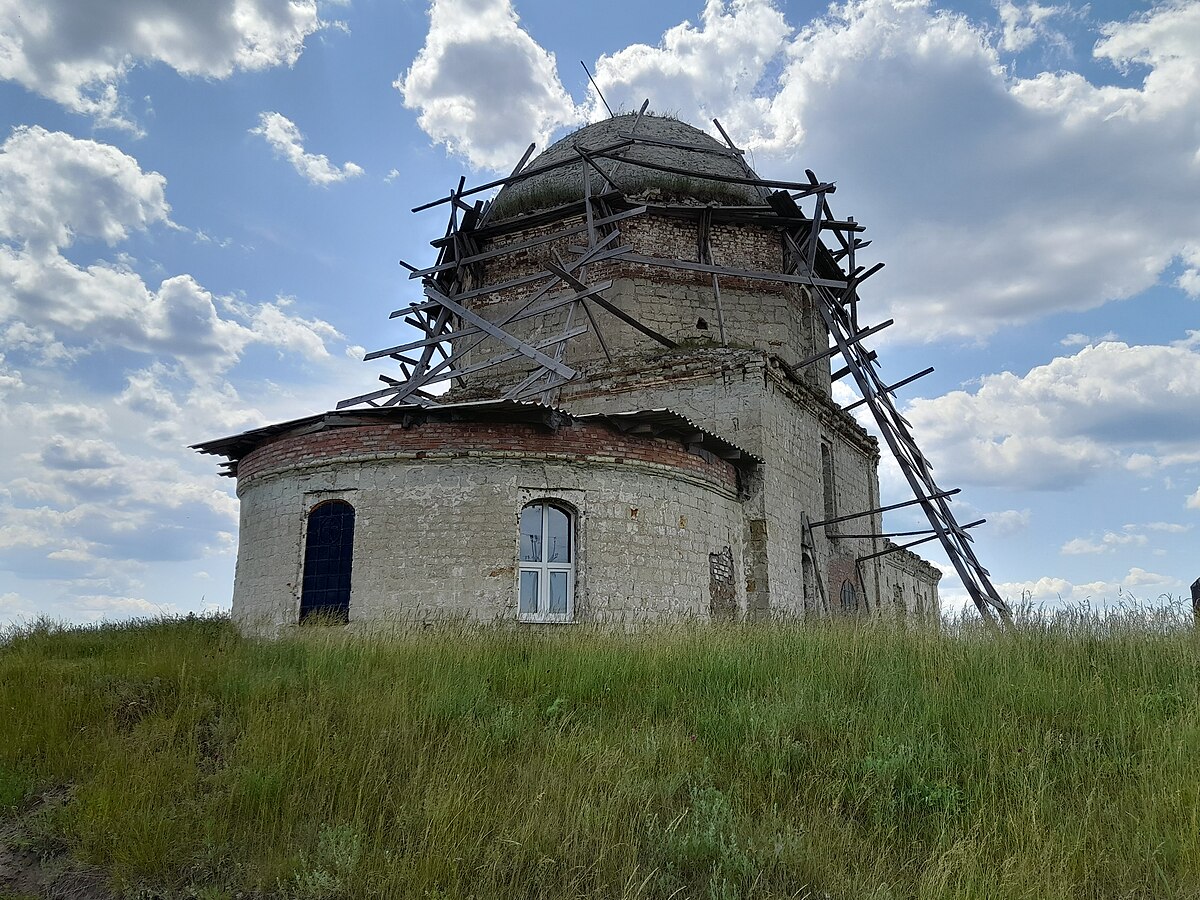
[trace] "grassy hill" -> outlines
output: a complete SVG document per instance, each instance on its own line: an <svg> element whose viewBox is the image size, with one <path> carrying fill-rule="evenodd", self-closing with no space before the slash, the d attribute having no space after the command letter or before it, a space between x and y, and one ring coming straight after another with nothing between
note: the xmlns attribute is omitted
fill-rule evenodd
<svg viewBox="0 0 1200 900"><path fill-rule="evenodd" d="M78 629L37 626L9 634L0 646L0 816L29 852L63 851L104 872L117 892L149 897L629 898L831 897L836 898L1179 898L1200 896L1200 644L1182 621L1169 615L1028 622L1013 634L989 634L964 625L952 634L862 626L651 629L633 635L574 628L532 634L511 628L415 627L364 639L314 627L278 644L243 640L221 619L186 619Z"/></svg>

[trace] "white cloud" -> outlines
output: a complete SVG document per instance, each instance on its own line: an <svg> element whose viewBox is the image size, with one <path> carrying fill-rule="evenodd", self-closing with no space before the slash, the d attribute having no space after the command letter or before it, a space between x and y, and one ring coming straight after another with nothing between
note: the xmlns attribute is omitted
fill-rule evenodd
<svg viewBox="0 0 1200 900"><path fill-rule="evenodd" d="M754 118L765 110L767 101L755 96L766 75L768 65L783 52L792 30L781 13L767 0L707 0L698 26L686 21L665 32L657 48L638 43L596 60L595 77L610 105L636 109L648 97L653 110L678 113L685 119L701 126L714 116L722 117L722 125L737 132L754 125ZM589 118L596 120L608 115L598 97L590 97Z"/></svg>
<svg viewBox="0 0 1200 900"><path fill-rule="evenodd" d="M1200 509L1200 488L1197 488L1196 492L1187 498L1186 503L1186 507L1189 509Z"/></svg>
<svg viewBox="0 0 1200 900"><path fill-rule="evenodd" d="M116 447L109 442L91 439L83 440L72 440L58 434L44 445L40 454L41 463L47 468L71 471L112 468L120 464L120 457Z"/></svg>
<svg viewBox="0 0 1200 900"><path fill-rule="evenodd" d="M284 313L287 300L253 306L216 298L188 274L169 276L153 289L120 258L79 267L60 253L78 237L99 238L112 245L155 225L171 225L163 176L142 171L136 160L112 146L34 127L17 129L0 148L0 322L6 347L37 345L45 358L67 357L97 346L171 355L198 370L222 370L233 364L249 344L262 343L301 353L307 360L327 357L324 341L341 337L329 324Z"/></svg>
<svg viewBox="0 0 1200 900"><path fill-rule="evenodd" d="M1045 41L1060 46L1065 46L1067 42L1062 34L1050 28L1047 23L1053 18L1071 14L1070 6L1044 6L1035 2L1022 5L1006 0L1002 0L996 4L1002 27L1000 46L1003 50L1014 53L1019 53L1039 41Z"/></svg>
<svg viewBox="0 0 1200 900"><path fill-rule="evenodd" d="M346 341L330 323L297 314L290 297L259 303L213 294L189 274L170 275L149 286L118 245L134 234L160 228L172 239L183 229L171 222L164 178L112 146L38 128L21 128L0 146L0 458L15 462L0 477L0 578L36 580L47 609L75 620L165 611L142 600L140 577L152 565L230 555L238 509L229 484L214 488L213 463L186 450L186 444L262 423L270 415L311 411L310 377L293 386L251 381L240 371L237 382L266 412L243 401L229 374L251 346L267 346L332 380L352 365L340 350ZM81 266L65 256L74 243L86 240L116 244L108 256ZM87 355L102 355L104 373L125 372L121 387L83 367ZM0 609L0 620L13 617L12 610Z"/></svg>
<svg viewBox="0 0 1200 900"><path fill-rule="evenodd" d="M580 121L580 116L558 77L555 56L545 50L522 28L510 0L433 0L426 42L409 69L393 83L403 95L405 106L419 111L418 125L432 138L479 167L506 168L513 166L531 141L545 146L555 128Z"/></svg>
<svg viewBox="0 0 1200 900"><path fill-rule="evenodd" d="M165 198L166 178L155 172L143 172L136 161L113 146L56 132L49 132L38 126L16 128L0 148L0 239L14 240L33 250L48 252L71 245L77 236L99 238L111 246L125 239L132 230L143 230L157 223L169 223L169 207Z"/></svg>
<svg viewBox="0 0 1200 900"><path fill-rule="evenodd" d="M949 480L1024 488L1062 488L1078 484L1099 471L1119 467L1135 456L1143 467L1148 456L1159 466L1186 462L1200 437L1200 354L1182 345L1131 346L1114 341L1084 348L1074 355L1058 358L1021 376L1009 372L984 376L976 392L956 391L934 399L914 399L905 410L922 447L945 467Z"/></svg>
<svg viewBox="0 0 1200 900"><path fill-rule="evenodd" d="M1164 533L1185 533L1191 530L1193 526L1191 524L1160 522L1151 522L1138 526L1133 526L1129 525L1125 526L1127 530L1140 527L1145 530Z"/></svg>
<svg viewBox="0 0 1200 900"><path fill-rule="evenodd" d="M1071 333L1059 341L1060 345L1065 347L1084 346L1092 344L1118 340L1118 335L1114 332L1110 331L1103 335L1093 338L1085 334L1079 333Z"/></svg>
<svg viewBox="0 0 1200 900"><path fill-rule="evenodd" d="M215 0L199 3L188 0L97 0L83 4L72 0L42 0L34 5L23 0L0 0L0 78L14 81L78 113L95 117L99 123L132 128L120 91L128 72L138 64L160 62L187 76L223 78L238 70L252 71L296 62L307 37L324 26L318 16L316 0Z"/></svg>
<svg viewBox="0 0 1200 900"><path fill-rule="evenodd" d="M308 153L303 146L304 139L299 129L293 122L277 112L265 112L260 114L258 127L251 129L251 133L263 136L278 156L287 160L301 176L313 184L323 186L362 175L364 169L352 162L347 162L341 167L332 164L326 156Z"/></svg>
<svg viewBox="0 0 1200 900"><path fill-rule="evenodd" d="M1090 603L1102 607L1120 603L1155 600L1161 596L1182 590L1183 584L1172 577L1151 572L1139 567L1131 567L1126 574L1115 579L1078 583L1060 577L1048 576L1033 580L995 584L998 593L1012 605L1026 600L1036 605L1047 604L1052 606L1061 600L1064 604Z"/></svg>
<svg viewBox="0 0 1200 900"><path fill-rule="evenodd" d="M1200 4L1174 1L1105 28L1093 54L1101 66L1147 74L1133 87L1093 84L1076 71L1057 71L1018 79L1007 69L1001 55L1036 40L1059 44L1061 36L1047 24L1055 17L1083 15L1065 5L1000 3L1001 30L922 0L848 0L791 35L775 4L762 0L709 0L697 25L686 22L665 31L658 46L633 45L596 61L597 78L611 105L634 109L648 96L652 106L702 126L714 114L751 153L764 175L803 178L803 166L839 183L833 211L864 221L889 265L864 290L864 298L888 297L878 317L894 316L901 325L888 339L982 338L1000 328L1057 312L1087 310L1152 288L1177 259L1185 264L1177 285L1200 294L1200 168ZM491 69L486 55L468 40L457 42L456 69L438 107L425 103L414 73L425 73L424 92L451 66L429 62L451 39L446 35L459 18L435 14L469 5L437 3L430 41L410 73L411 102L423 110L422 125L433 137L496 167L516 160L528 129L496 126L491 117L475 120L494 86L476 86L465 73ZM571 120L552 69L545 71L555 99L533 101L557 123ZM1113 160L1138 160L1119 171L1121 203L1115 201ZM521 33L523 52L541 60L544 52ZM604 115L594 98L585 107L592 118Z"/></svg>
<svg viewBox="0 0 1200 900"><path fill-rule="evenodd" d="M1075 538L1068 541L1061 547L1060 552L1065 555L1095 554L1113 552L1121 547L1130 546L1145 546L1148 542L1148 538L1142 534L1127 532L1122 533L1107 531L1098 539Z"/></svg>
<svg viewBox="0 0 1200 900"><path fill-rule="evenodd" d="M1029 527L1032 516L1031 509L1014 510L1014 509L986 513L984 517L987 521L991 533L998 536L1009 536L1026 531Z"/></svg>

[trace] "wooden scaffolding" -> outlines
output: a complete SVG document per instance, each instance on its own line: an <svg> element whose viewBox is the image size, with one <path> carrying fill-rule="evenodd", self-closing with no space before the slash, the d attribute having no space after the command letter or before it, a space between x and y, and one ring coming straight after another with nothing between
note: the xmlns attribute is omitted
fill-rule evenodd
<svg viewBox="0 0 1200 900"><path fill-rule="evenodd" d="M504 389L501 399L550 401L553 392L579 375L565 360L568 343L590 331L605 356L612 359L601 324L612 315L658 345L671 349L678 344L607 299L613 280L588 280L588 268L610 260L699 273L712 279L719 342L727 342L720 283L721 277L804 287L809 291L829 336L829 348L787 366L791 374L840 356L844 363L831 378L852 377L861 397L844 410L865 406L913 492L912 500L812 523L814 529L919 504L930 527L921 531L854 535L873 538L914 537L912 541L858 558L859 562L938 540L983 619L1010 622L1011 613L976 556L968 530L984 520L959 525L950 504L958 490L945 490L935 482L932 463L919 451L908 422L895 406L895 391L934 370L930 368L888 385L877 370L877 355L863 341L894 323L890 320L864 328L859 322L859 287L884 265L860 266L857 254L870 243L858 237L865 228L852 218L836 218L828 201L837 188L807 171L804 183L759 178L717 120L712 120L725 143L707 145L638 134L648 101L615 140L597 148L575 144L555 161L531 166L532 144L508 176L467 189L465 178L446 196L414 208L413 213L445 205L450 210L444 235L430 243L439 251L434 265L420 268L401 262L423 288L423 298L390 313L420 331L421 338L367 353L365 360L390 359L399 365L399 376L379 375L384 387L339 402L338 409L359 405L390 407L400 404L439 405L434 386L524 358L530 374ZM785 252L782 272L729 268L715 260L709 237L714 222L764 226L781 232ZM497 201L469 198L570 167L580 170L580 198L508 221L492 221ZM640 170L728 185L758 198L758 202L700 205L636 199L622 190L620 172ZM696 261L644 255L621 243L621 223L646 214L695 221L698 238ZM576 240L540 270L495 283L482 283L487 261L564 240ZM735 164L696 171L628 154L638 147L663 147L687 155L718 155ZM491 319L471 307L470 301L516 288L531 291L520 304ZM550 337L531 343L513 334L513 324L553 314L564 327ZM492 239L515 229L545 231L533 237L484 250ZM470 354L490 337L501 351L479 360Z"/></svg>

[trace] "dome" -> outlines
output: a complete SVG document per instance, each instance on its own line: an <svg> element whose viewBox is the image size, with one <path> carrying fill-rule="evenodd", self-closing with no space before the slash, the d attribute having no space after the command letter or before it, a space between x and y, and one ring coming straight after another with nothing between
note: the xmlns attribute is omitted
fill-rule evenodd
<svg viewBox="0 0 1200 900"><path fill-rule="evenodd" d="M633 131L636 114L625 114L590 124L564 137L539 154L526 167L527 171L577 158L577 150L621 153L622 160L597 157L594 162L625 196L705 204L738 205L764 203L759 190L750 185L714 180L705 176L747 177L747 169L737 153L701 130L673 118L643 115ZM586 163L578 161L505 186L496 197L493 219L501 219L555 207L584 198L581 169ZM608 194L613 188L589 165L592 195ZM617 149L632 133L640 142ZM636 165L640 162L661 168Z"/></svg>

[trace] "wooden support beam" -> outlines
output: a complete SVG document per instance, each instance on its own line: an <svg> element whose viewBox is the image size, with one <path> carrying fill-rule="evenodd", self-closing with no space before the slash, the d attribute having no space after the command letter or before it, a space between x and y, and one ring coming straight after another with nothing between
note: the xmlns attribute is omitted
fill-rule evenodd
<svg viewBox="0 0 1200 900"><path fill-rule="evenodd" d="M675 342L651 328L645 325L598 294L592 294L591 300L613 315L625 322L635 329L671 350L678 346ZM564 269L553 265L547 266L568 283L574 285L581 290L587 286Z"/></svg>
<svg viewBox="0 0 1200 900"><path fill-rule="evenodd" d="M588 152L575 144L574 148L576 152L585 165L585 172L588 165L597 172L605 182L607 182L610 188L616 191L623 191L604 170L593 160Z"/></svg>
<svg viewBox="0 0 1200 900"><path fill-rule="evenodd" d="M423 374L419 374L388 398L385 405L394 405L402 401L428 383L437 383L433 379L481 342L485 337L481 335L469 340L466 347L460 347L452 354ZM519 309L505 316L498 324L500 328L527 312L559 282L558 277L550 277ZM594 254L599 253L609 238L614 238L618 232L614 231L592 251L582 255L567 267L570 272L586 264L594 258ZM375 399L388 395L389 391L380 391L340 401L336 407L340 409L361 402L372 403ZM451 374L437 379L444 382Z"/></svg>
<svg viewBox="0 0 1200 900"><path fill-rule="evenodd" d="M868 510L811 523L812 528L836 524L882 513L955 495L961 492L961 487L946 491L941 491L928 496L919 496L911 500L878 507Z"/></svg>
<svg viewBox="0 0 1200 900"><path fill-rule="evenodd" d="M461 266L490 259L547 244L575 234L585 233L589 228L584 224L524 241L517 244L507 245L423 269L411 271L409 278L427 278L440 272ZM646 212L646 207L641 206L594 221L594 226L599 227L619 222Z"/></svg>
<svg viewBox="0 0 1200 900"><path fill-rule="evenodd" d="M841 351L841 347L836 344L826 350L806 358L793 366L793 368L799 370L817 361L831 357ZM894 324L894 319L889 319L875 326L860 331L848 339L850 343L856 343Z"/></svg>
<svg viewBox="0 0 1200 900"><path fill-rule="evenodd" d="M572 369L564 365L507 332L466 307L428 286L425 290L426 295L448 307L453 312L497 340L567 379L573 378L577 373Z"/></svg>
<svg viewBox="0 0 1200 900"><path fill-rule="evenodd" d="M591 156L614 159L634 166L702 180L731 184L742 184L759 188L778 187L806 192L801 196L824 192L834 192L837 186L833 183L814 185L754 177L742 177L717 173L707 173L699 174L692 170L636 159L623 159L610 152L592 151Z"/></svg>
<svg viewBox="0 0 1200 900"><path fill-rule="evenodd" d="M575 301L584 299L592 294L612 287L613 280L606 280L597 283L586 290L553 297L543 305L527 309L505 320L504 324L519 321L543 314ZM445 337L433 336L393 347L371 352L364 357L364 362L406 351L437 344L449 338L460 339L481 334L481 329L473 326L449 332ZM440 301L432 301L427 305L431 308L440 305Z"/></svg>
<svg viewBox="0 0 1200 900"><path fill-rule="evenodd" d="M460 301L482 296L548 279L553 279L554 275L545 269L535 273L465 291L454 295ZM590 250L586 247L572 248L576 253L590 253L587 262L594 263L617 257L631 251L631 247L627 246L617 247L606 250L601 249L619 234L615 230L599 241L596 247ZM396 318L411 313L414 308L432 308L433 304L420 303L392 311L388 318Z"/></svg>
<svg viewBox="0 0 1200 900"><path fill-rule="evenodd" d="M661 257L650 257L633 253L626 253L620 257L626 261L667 268L718 274L730 277L737 277L779 283L820 286L843 289L847 286L845 281L826 279L810 276L790 275L759 270L745 270L713 265L708 265Z"/></svg>
<svg viewBox="0 0 1200 900"><path fill-rule="evenodd" d="M940 537L937 533L930 536L870 554L858 557L857 562L864 562L936 540ZM975 527L986 522L985 518L961 527L965 528Z"/></svg>
<svg viewBox="0 0 1200 900"><path fill-rule="evenodd" d="M892 393L897 389L906 385L926 375L930 374L934 371L934 367L929 367L917 373L882 389L881 393ZM861 406L867 402L866 397L843 408L843 411L848 412Z"/></svg>
<svg viewBox="0 0 1200 900"><path fill-rule="evenodd" d="M831 382L836 382L851 372L851 367L847 365L836 370L831 373ZM864 355L864 362L872 362L876 360L878 356L877 352L872 350L868 352Z"/></svg>
<svg viewBox="0 0 1200 900"><path fill-rule="evenodd" d="M569 157L562 160L527 169L518 174L495 180L458 193L458 197L468 196L495 188L521 182L542 173L556 170L575 162L574 158ZM412 208L411 212L415 213L447 203L452 202L454 195L450 195ZM624 139L600 148L604 152L612 152L629 145L631 141ZM591 151L595 154L601 151Z"/></svg>
<svg viewBox="0 0 1200 900"><path fill-rule="evenodd" d="M536 143L531 142L519 161L510 173L509 179L515 178L523 168L536 148ZM487 208L480 217L477 227L481 227L487 224L492 212L492 201L489 201Z"/></svg>
<svg viewBox="0 0 1200 900"><path fill-rule="evenodd" d="M708 146L682 141L668 141L638 136L632 133L618 132L618 136L629 139L635 144L645 145L703 153L729 158L739 158L745 154L743 150Z"/></svg>

